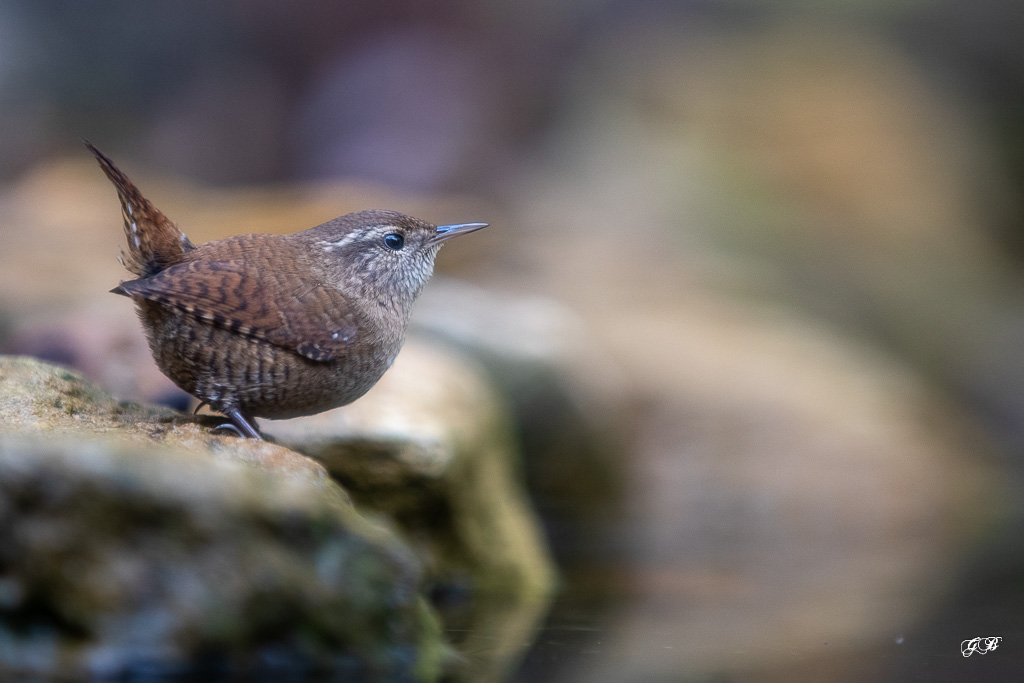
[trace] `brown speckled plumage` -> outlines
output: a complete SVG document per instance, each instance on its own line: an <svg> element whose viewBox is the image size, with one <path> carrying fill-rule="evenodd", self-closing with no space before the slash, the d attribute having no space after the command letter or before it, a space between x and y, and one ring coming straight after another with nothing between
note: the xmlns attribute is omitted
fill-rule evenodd
<svg viewBox="0 0 1024 683"><path fill-rule="evenodd" d="M349 214L310 229L287 236L260 234L241 235L196 246L145 198L124 174L91 144L86 143L116 188L121 202L129 251L122 253L122 263L139 278L121 283L111 291L134 299L156 363L178 386L231 418L240 432L258 438L251 417L286 418L316 413L352 402L371 388L391 365L402 345L413 302L432 273L434 258L444 239L479 229L483 224L437 226L397 212L377 210Z"/></svg>

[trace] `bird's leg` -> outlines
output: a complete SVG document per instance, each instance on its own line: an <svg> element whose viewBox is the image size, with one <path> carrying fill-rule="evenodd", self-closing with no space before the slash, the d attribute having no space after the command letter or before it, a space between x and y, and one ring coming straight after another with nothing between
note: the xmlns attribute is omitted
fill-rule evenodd
<svg viewBox="0 0 1024 683"><path fill-rule="evenodd" d="M241 436L255 439L260 441L264 440L249 418L244 417L237 408L229 408L223 411L230 419L232 423L226 423L219 425L216 429L229 429L234 431Z"/></svg>
<svg viewBox="0 0 1024 683"><path fill-rule="evenodd" d="M205 406L209 406L209 402L205 400L202 400L196 407L193 412L192 415L197 415L200 410Z"/></svg>

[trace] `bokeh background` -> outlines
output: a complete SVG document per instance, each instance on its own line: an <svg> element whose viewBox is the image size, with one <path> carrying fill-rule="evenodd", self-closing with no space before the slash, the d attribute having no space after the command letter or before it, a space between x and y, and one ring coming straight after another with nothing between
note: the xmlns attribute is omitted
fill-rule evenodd
<svg viewBox="0 0 1024 683"><path fill-rule="evenodd" d="M1024 546L1021 533L1024 450L1024 40L1024 12L1015 0L832 0L825 2L745 0L442 0L177 2L0 0L0 348L74 365L123 396L186 405L155 370L125 302L104 293L124 275L114 260L121 238L115 197L79 143L84 136L112 156L196 243L241 232L298 231L355 208L395 208L438 222L488 221L494 227L443 251L437 268L446 277L423 302L419 329L539 360L537 377L496 375L522 422L523 474L564 575L558 599L499 676L510 681L1020 680L1024 665ZM965 660L959 642L977 636L1001 636L1000 650ZM493 646L453 633L471 655Z"/></svg>

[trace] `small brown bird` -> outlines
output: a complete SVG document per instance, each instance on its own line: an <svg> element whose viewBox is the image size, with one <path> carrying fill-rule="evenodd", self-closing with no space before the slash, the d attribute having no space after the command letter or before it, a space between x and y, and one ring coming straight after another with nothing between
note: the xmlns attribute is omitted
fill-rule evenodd
<svg viewBox="0 0 1024 683"><path fill-rule="evenodd" d="M308 415L351 403L371 388L391 365L402 346L413 303L433 272L434 258L445 240L486 227L484 222L439 226L394 211L374 210L348 214L292 235L251 234L232 237L197 246L147 200L111 160L86 141L87 146L118 191L128 246L120 260L136 277L110 290L134 300L157 366L179 387L230 418L236 431L248 437L261 438L252 417L287 418Z"/></svg>

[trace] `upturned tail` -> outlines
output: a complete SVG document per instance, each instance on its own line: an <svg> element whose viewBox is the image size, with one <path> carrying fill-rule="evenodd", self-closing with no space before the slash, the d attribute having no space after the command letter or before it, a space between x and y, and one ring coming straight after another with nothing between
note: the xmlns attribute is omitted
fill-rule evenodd
<svg viewBox="0 0 1024 683"><path fill-rule="evenodd" d="M128 250L121 252L121 262L131 272L141 278L152 276L170 266L181 262L185 253L195 248L186 236L167 218L148 201L126 175L117 168L114 163L87 140L82 141L96 158L105 174L116 187L121 205ZM116 287L115 292L120 293Z"/></svg>

